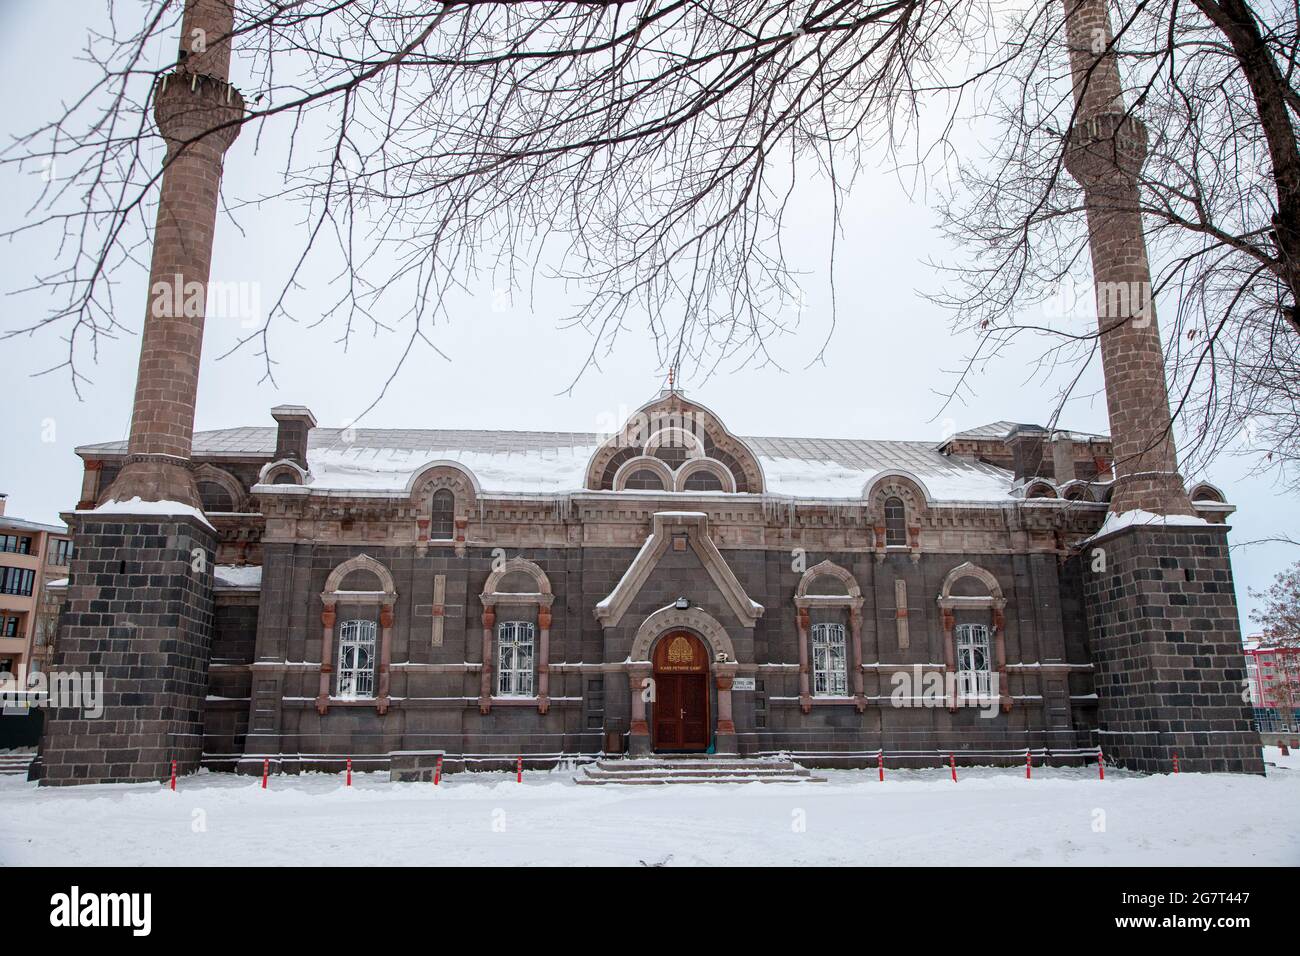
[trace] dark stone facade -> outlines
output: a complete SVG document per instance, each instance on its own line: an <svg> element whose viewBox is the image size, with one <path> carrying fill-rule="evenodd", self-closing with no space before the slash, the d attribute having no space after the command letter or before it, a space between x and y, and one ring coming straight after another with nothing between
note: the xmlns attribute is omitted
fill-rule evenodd
<svg viewBox="0 0 1300 956"><path fill-rule="evenodd" d="M229 597L219 596L205 747L210 767L260 772L264 757L281 769L337 769L340 758L444 750L449 773L469 754L472 766L508 766L518 754L543 764L561 754L596 753L629 733L630 687L622 668L641 620L682 596L724 624L744 673L755 675L755 690L733 692L738 751L751 754L790 750L815 763L866 764L865 753L881 747L899 755L892 763L934 764L951 750L969 762L1015 761L1013 750L1048 748L1062 754L1091 745L1094 721L1089 659L1077 629L1069 635L1061 612L1059 562L1051 555L891 555L879 560L870 553L816 553L808 561L831 560L852 572L867 595L863 644L867 706L860 714L851 701L815 705L807 715L799 708L797 627L793 595L801 577L785 552L740 550L722 552L747 592L768 609L752 630L740 625L694 555L669 553L643 586L619 626L603 630L590 609L610 592L636 556L636 549L523 549L518 555L541 566L556 592L550 636L551 706L546 715L527 707L495 707L484 716L477 705L482 655L479 594L491 570L492 549L472 548L460 559L449 550L420 556L400 547L363 549L392 571L398 594L393 632L392 703L382 716L371 702L333 706L322 716L314 706L321 654L320 594L330 571L363 548L307 545L267 545L260 608L226 606ZM944 660L942 623L934 601L948 572L968 560L994 572L1007 590L1006 627L1010 712L985 719L975 708L891 707L891 675ZM440 648L429 643L434 575L447 575L445 630ZM908 581L911 637L907 649L897 646L894 580ZM373 613L367 608L343 606L340 620ZM529 616L523 608L504 607L498 619Z"/></svg>
<svg viewBox="0 0 1300 956"><path fill-rule="evenodd" d="M1175 749L1185 769L1261 772L1258 744L1240 696L1243 665L1223 523L1131 529L1099 540L1110 556L1106 575L1091 573L1090 553L1108 510L1103 437L1065 434L1052 451L1089 480L1015 475L994 462L1010 455L1003 428L987 427L946 446L739 439L699 406L666 392L640 412L693 415L704 437L693 459L639 436L629 456L616 436L467 433L307 430L306 467L272 457L302 446L306 409L280 408L284 436L250 428L204 436L191 468L234 509L210 515L216 534L196 522L77 515L79 549L58 647L63 668L106 667L111 715L98 725L56 712L43 746L48 782L165 778L169 760L238 772L340 770L344 762L425 780L440 753L445 771L551 765L567 756L644 751L654 747L653 659L660 640L685 630L705 648L707 720L716 750L751 755L790 753L809 764L871 766L883 749L891 765L936 766L953 755L963 763L1022 763L1027 748L1057 763L1092 759L1100 745L1111 760L1140 770L1170 770ZM587 464L555 493L487 492L456 456L491 456L520 446ZM823 499L792 497L766 476L806 453L811 470L858 471L861 490ZM340 485L321 454L354 442L352 470L395 448L405 463L389 487ZM530 692L501 691L501 626L529 624L535 637ZM813 631L842 628L848 665L843 689L810 688ZM357 694L340 682L344 628L373 636L373 686ZM984 692L963 691L957 634L984 632ZM88 499L97 500L126 452L107 444L85 448ZM189 573L189 548L216 551L219 574L205 585ZM744 493L691 491L685 481L701 466ZM1232 507L1198 491L1193 506L1207 522L1222 522ZM624 484L633 467L663 478L662 491ZM454 517L441 527L433 522L433 499L451 493ZM926 475L960 484L945 500L925 488ZM881 466L902 456L916 471Z"/></svg>
<svg viewBox="0 0 1300 956"><path fill-rule="evenodd" d="M147 781L166 779L174 758L181 773L198 769L203 751L203 706L208 684L209 651L213 632L213 567L216 543L213 531L197 519L116 515L77 515L74 520L75 555L72 561L69 594L62 614L52 671L104 674L104 714L93 720L75 706L50 709L38 760L42 785Z"/></svg>
<svg viewBox="0 0 1300 956"><path fill-rule="evenodd" d="M1093 540L1077 560L1082 577L1099 702L1099 738L1106 757L1126 767L1147 772L1171 772L1176 754L1180 770L1263 773L1262 756L1245 689L1245 670L1225 527L1136 526Z"/></svg>

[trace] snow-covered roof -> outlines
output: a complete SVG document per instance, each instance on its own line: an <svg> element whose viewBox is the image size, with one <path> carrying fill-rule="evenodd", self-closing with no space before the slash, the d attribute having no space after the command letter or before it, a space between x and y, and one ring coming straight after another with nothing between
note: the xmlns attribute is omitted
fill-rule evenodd
<svg viewBox="0 0 1300 956"><path fill-rule="evenodd" d="M5 515L0 515L0 531L17 531L44 532L57 535L69 535L69 529L64 525L47 524Z"/></svg>
<svg viewBox="0 0 1300 956"><path fill-rule="evenodd" d="M232 589L255 589L260 590L262 577L262 567L250 565L243 566L229 565L215 565L214 570L214 585L219 588Z"/></svg>
<svg viewBox="0 0 1300 956"><path fill-rule="evenodd" d="M414 473L433 460L454 461L472 472L486 493L569 493L584 489L588 462L606 436L583 432L539 432L439 429L345 429L317 427L310 432L308 448L311 491L402 491ZM935 501L1008 501L1013 485L1012 473L994 466L941 454L931 442L775 437L749 437L743 439L761 463L769 494L806 498L860 499L867 485L882 473L904 472L918 478ZM276 427L244 427L195 433L192 450L196 459L272 458L276 445ZM119 441L78 447L77 452L92 459L126 454L126 443ZM295 486L276 486L278 491L290 492Z"/></svg>
<svg viewBox="0 0 1300 956"><path fill-rule="evenodd" d="M1075 442L1107 441L1108 437L1104 435L1059 428L1049 430L1040 425L1029 423L1020 423L1002 420L956 433L942 443L940 447L946 446L949 441L960 439L993 441L1006 439L1016 430L1040 431L1046 433L1050 431L1058 434L1067 435Z"/></svg>

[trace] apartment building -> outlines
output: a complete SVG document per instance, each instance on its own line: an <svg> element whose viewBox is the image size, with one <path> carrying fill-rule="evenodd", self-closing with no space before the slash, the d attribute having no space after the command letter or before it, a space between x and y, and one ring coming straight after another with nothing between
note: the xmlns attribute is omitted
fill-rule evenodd
<svg viewBox="0 0 1300 956"><path fill-rule="evenodd" d="M38 641L38 611L45 586L51 581L67 577L73 547L70 533L64 525L46 524L10 516L5 513L6 496L0 493L0 672L26 673L43 667L49 652L49 642Z"/></svg>

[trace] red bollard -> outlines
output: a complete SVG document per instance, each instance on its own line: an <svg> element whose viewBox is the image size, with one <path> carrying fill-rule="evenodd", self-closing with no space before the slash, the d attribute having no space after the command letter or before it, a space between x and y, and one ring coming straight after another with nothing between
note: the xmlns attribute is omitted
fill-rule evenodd
<svg viewBox="0 0 1300 956"><path fill-rule="evenodd" d="M1172 755L1173 757L1173 773L1178 775L1179 771L1179 764L1178 755L1175 750Z"/></svg>
<svg viewBox="0 0 1300 956"><path fill-rule="evenodd" d="M522 783L523 760L521 755L517 762L517 782Z"/></svg>
<svg viewBox="0 0 1300 956"><path fill-rule="evenodd" d="M352 783L352 758L348 757L346 765L346 786L351 787Z"/></svg>
<svg viewBox="0 0 1300 956"><path fill-rule="evenodd" d="M264 758L264 764L261 785L261 789L267 789L267 785L269 770L269 759Z"/></svg>
<svg viewBox="0 0 1300 956"><path fill-rule="evenodd" d="M1099 779L1104 780L1105 776L1104 771L1104 756L1101 750L1099 748L1097 756L1099 773Z"/></svg>
<svg viewBox="0 0 1300 956"><path fill-rule="evenodd" d="M436 759L435 771L433 779L433 783L436 787L440 782L443 759L442 755L439 755Z"/></svg>
<svg viewBox="0 0 1300 956"><path fill-rule="evenodd" d="M955 764L955 754L950 752L950 763L952 779L955 782L957 782L957 776Z"/></svg>
<svg viewBox="0 0 1300 956"><path fill-rule="evenodd" d="M879 779L882 783L884 780L883 752L883 750L878 753L878 763Z"/></svg>
<svg viewBox="0 0 1300 956"><path fill-rule="evenodd" d="M1027 748L1026 757L1026 762L1025 773L1026 779L1031 779L1032 761L1031 753Z"/></svg>
<svg viewBox="0 0 1300 956"><path fill-rule="evenodd" d="M170 788L173 792L176 791L177 765L177 761L173 758L171 761L171 767Z"/></svg>

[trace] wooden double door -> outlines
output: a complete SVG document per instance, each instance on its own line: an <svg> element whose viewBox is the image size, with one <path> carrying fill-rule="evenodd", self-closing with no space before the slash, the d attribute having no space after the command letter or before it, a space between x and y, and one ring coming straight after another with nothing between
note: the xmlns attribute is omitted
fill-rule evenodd
<svg viewBox="0 0 1300 956"><path fill-rule="evenodd" d="M675 632L664 636L656 646L653 659L655 695L651 704L652 710L653 746L656 751L705 751L711 742L707 652L699 639L687 632Z"/></svg>

